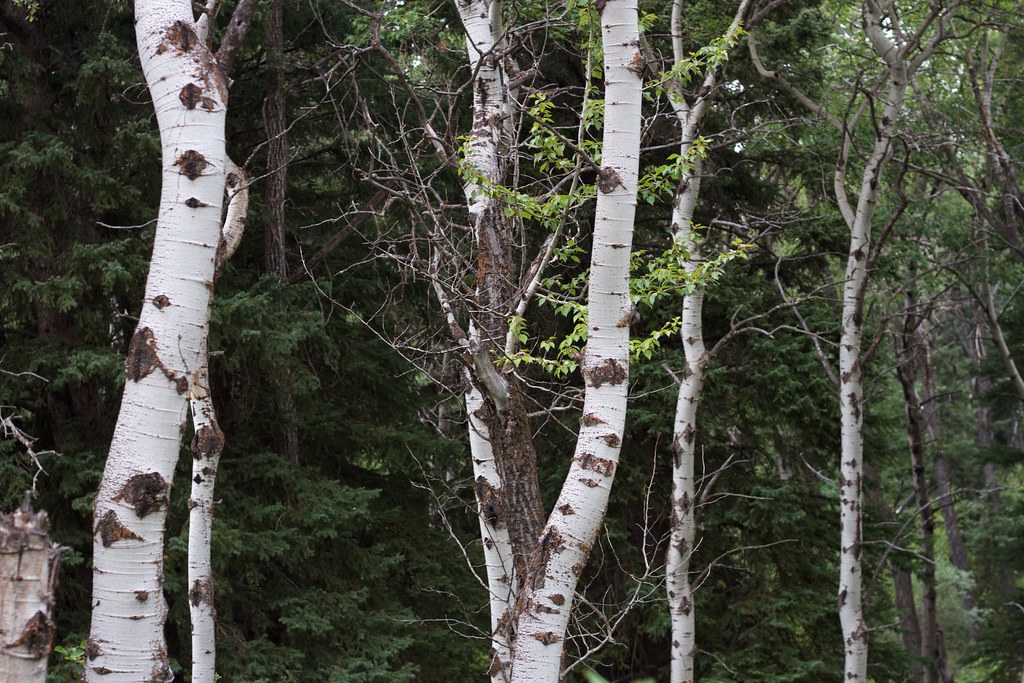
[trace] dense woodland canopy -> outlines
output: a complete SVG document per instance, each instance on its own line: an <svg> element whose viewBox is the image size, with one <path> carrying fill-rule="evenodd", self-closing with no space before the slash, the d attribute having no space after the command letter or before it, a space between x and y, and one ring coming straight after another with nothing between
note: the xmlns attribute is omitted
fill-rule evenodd
<svg viewBox="0 0 1024 683"><path fill-rule="evenodd" d="M1024 200L1016 172L1024 151L1024 18L1016 2L782 0L743 4L739 32L728 30L740 4L696 0L674 3L642 0L637 68L644 86L631 284L629 402L614 490L580 581L565 642L568 681L593 670L609 681L668 680L673 635L665 584L673 511L674 420L680 384L694 372L684 352L683 298L703 291L703 386L694 433L693 543L687 568L696 622L695 680L706 681L844 681L844 635L838 613L840 491L850 483L840 453L840 345L851 230L843 205L872 192L871 244L857 256L868 276L860 294L863 467L862 576L871 681L1020 681L1024 672L1024 382L1016 369L1024 354ZM554 507L582 427L589 271L597 198L618 189L601 166L604 102L601 1L505 0L499 46L470 66L460 0L259 0L231 69L226 151L250 180L246 233L215 281L209 329L209 390L223 436L212 539L218 673L223 681L483 681L494 662L482 528L516 527L472 465L466 402L477 394L492 434L502 409L483 373L487 357L504 379L521 438L503 446L536 466L539 526ZM160 196L161 142L139 57L130 1L0 0L0 506L14 510L29 488L63 546L55 644L73 652L90 634L94 502L113 437L152 252ZM169 497L164 564L166 657L178 680L193 680L187 562L194 423L189 420ZM501 246L516 287L544 271L524 309L497 315L474 205L492 199L510 238ZM501 177L486 177L476 159L482 100L473 84L493 67L506 79ZM879 10L881 32L911 64L897 119L889 119L891 67L865 35L865 12ZM673 207L696 176L695 242L673 230ZM681 154L679 101L708 103L698 136ZM82 660L53 654L50 681L75 681ZM862 186L862 173L891 129L884 166ZM227 41L230 0L210 24L216 41ZM517 577L529 563L513 536ZM480 348L460 347L460 326Z"/></svg>

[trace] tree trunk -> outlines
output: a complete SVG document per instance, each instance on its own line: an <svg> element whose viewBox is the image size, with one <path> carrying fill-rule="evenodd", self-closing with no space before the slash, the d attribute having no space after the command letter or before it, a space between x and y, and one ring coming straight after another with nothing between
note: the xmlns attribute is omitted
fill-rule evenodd
<svg viewBox="0 0 1024 683"><path fill-rule="evenodd" d="M666 569L666 584L672 629L671 652L671 683L683 683L694 680L694 657L696 650L696 620L692 587L689 578L696 533L694 472L697 413L709 359L703 340L702 313L704 290L699 287L683 298L681 333L686 363L676 405L672 447L673 457L673 481L671 503L671 527ZM675 242L685 248L689 257L684 267L689 274L695 272L701 260L700 244L694 231L693 218L700 190L703 157L691 159L691 167L683 173L674 200L671 226ZM686 101L680 86L669 96L681 127L680 157L686 158L699 135L718 81L716 63L707 69L700 93L691 107ZM672 8L672 32L674 62L680 65L688 56L683 47L682 0L674 0ZM745 0L739 6L726 36L727 43L735 38L749 3Z"/></svg>
<svg viewBox="0 0 1024 683"><path fill-rule="evenodd" d="M518 626L511 680L515 683L553 683L559 678L566 631L578 581L585 565L605 512L618 459L625 422L628 372L629 324L634 312L629 295L629 268L638 176L642 93L639 9L636 0L610 0L598 5L602 30L605 84L605 118L592 253L588 309L588 342L581 363L585 385L583 414L574 457L560 495L530 561L529 574L517 598Z"/></svg>
<svg viewBox="0 0 1024 683"><path fill-rule="evenodd" d="M84 680L107 683L172 680L163 631L167 608L162 591L164 527L172 477L186 420L187 399L192 373L203 366L216 255L221 233L221 212L225 183L225 149L226 87L216 60L198 34L190 2L183 0L136 0L136 26L139 54L156 111L162 146L162 188L156 235L140 320L129 347L122 404L95 506L93 611Z"/></svg>
<svg viewBox="0 0 1024 683"><path fill-rule="evenodd" d="M862 542L863 440L863 373L861 349L863 326L863 306L868 277L867 262L870 251L870 230L881 188L883 171L892 153L892 141L909 75L901 52L882 27L883 12L875 1L867 0L864 6L864 23L865 31L877 55L887 64L889 91L880 98L882 102L881 117L876 123L876 137L873 150L864 169L856 211L849 224L851 233L849 253L843 292L842 332L840 342L840 360L841 460L840 493L841 560L838 599L839 613L845 645L845 681L851 683L867 682L868 634L862 599Z"/></svg>
<svg viewBox="0 0 1024 683"><path fill-rule="evenodd" d="M218 464L225 440L218 423L211 394L208 367L210 361L205 337L201 357L202 364L193 375L190 397L193 425L195 434L191 446L193 460L189 514L188 578L190 611L192 628L192 683L211 683L215 680L216 644L216 614L214 606L214 586L211 559L211 550L214 492ZM228 205L215 267L217 273L232 255L243 233L248 205L249 178L228 159L226 185Z"/></svg>
<svg viewBox="0 0 1024 683"><path fill-rule="evenodd" d="M50 541L48 533L48 520L46 512L32 512L30 494L26 493L22 507L13 513L0 515L0 680L15 683L45 683L48 657L52 649L55 626L52 613L56 597L56 589L61 547Z"/></svg>
<svg viewBox="0 0 1024 683"><path fill-rule="evenodd" d="M470 308L470 338L461 337L471 385L466 396L476 496L484 545L492 628L492 646L489 674L492 681L508 681L516 629L515 615L508 609L524 576L527 558L537 543L544 521L533 440L522 391L515 376L499 374L493 362L504 350L516 287L512 259L512 225L502 201L488 188L504 184L508 176L506 159L511 139L511 101L508 78L503 66L504 32L502 21L503 3L498 0L456 1L466 35L467 57L473 77L473 124L466 150L464 190L477 253L476 290Z"/></svg>
<svg viewBox="0 0 1024 683"><path fill-rule="evenodd" d="M920 397L916 385L918 370L924 364L924 352L919 336L922 321L917 312L917 302L913 292L909 290L906 297L907 312L902 332L897 342L898 359L897 374L903 391L914 498L916 504L914 514L920 517L921 555L923 560L919 573L921 588L920 647L914 654L922 660L919 680L923 683L936 683L938 679L939 663L934 554L934 513L931 505L925 460L925 404L931 405L932 396ZM934 438L934 426L929 429Z"/></svg>
<svg viewBox="0 0 1024 683"><path fill-rule="evenodd" d="M285 245L285 209L288 151L283 51L283 0L270 0L267 17L267 52L268 66L267 93L264 103L264 124L268 143L267 162L266 197L269 210L265 232L265 264L267 271L275 276L279 282L284 283L288 280Z"/></svg>

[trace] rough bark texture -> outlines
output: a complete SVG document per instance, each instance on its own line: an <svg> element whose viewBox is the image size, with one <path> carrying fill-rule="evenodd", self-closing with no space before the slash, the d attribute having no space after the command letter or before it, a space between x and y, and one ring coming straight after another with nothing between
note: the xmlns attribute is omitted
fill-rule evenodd
<svg viewBox="0 0 1024 683"><path fill-rule="evenodd" d="M266 47L268 63L267 93L264 103L264 124L268 143L267 160L266 197L269 210L265 232L265 264L268 272L275 275L280 283L288 280L287 263L285 257L285 209L288 151L283 54L283 0L272 0L268 6Z"/></svg>
<svg viewBox="0 0 1024 683"><path fill-rule="evenodd" d="M20 509L10 514L0 515L0 680L21 683L45 683L48 657L52 649L55 626L53 614L61 548L50 540L48 533L48 520L46 512L32 512L29 494L26 494L25 502Z"/></svg>
<svg viewBox="0 0 1024 683"><path fill-rule="evenodd" d="M588 308L588 343L581 363L585 384L583 416L573 460L560 495L530 561L529 574L517 598L518 626L511 680L515 683L553 683L559 679L565 637L575 590L603 518L618 461L625 420L628 371L629 326L620 324L633 316L629 292L629 268L638 176L642 87L640 70L635 67L641 60L637 0L609 0L599 6L605 62L605 115L601 173L595 219Z"/></svg>
<svg viewBox="0 0 1024 683"><path fill-rule="evenodd" d="M162 631L167 609L162 590L164 525L169 491L186 417L190 373L201 367L221 224L221 211L225 186L225 144L226 86L212 54L198 35L190 1L182 0L137 0L136 29L140 58L156 111L162 145L162 192L152 259L139 323L128 352L125 391L95 508L93 610L92 627L87 650L85 680L109 683L172 680Z"/></svg>
<svg viewBox="0 0 1024 683"><path fill-rule="evenodd" d="M915 653L921 660L919 680L923 683L934 683L938 680L940 656L938 644L938 628L936 606L937 597L934 558L934 516L927 477L925 440L927 431L934 437L934 424L926 426L926 417L933 417L931 396L926 395L922 398L917 389L917 379L924 362L924 348L920 338L921 318L917 312L917 302L912 289L906 296L907 313L902 331L897 341L898 360L897 375L903 392L908 443L916 514L920 520L921 554L923 561L918 572L921 587L920 648Z"/></svg>
<svg viewBox="0 0 1024 683"><path fill-rule="evenodd" d="M503 3L497 0L457 0L457 5L466 35L467 56L473 79L473 121L463 167L464 188L477 256L475 295L470 305L471 328L468 353L471 358L471 388L466 398L470 419L470 442L482 534L485 546L492 629L492 652L489 674L493 681L508 681L515 632L515 616L508 608L524 576L528 555L536 545L545 521L536 468L536 454L521 386L513 375L500 375L493 364L504 348L517 289L512 258L512 222L505 214L504 205L489 188L507 181L507 154L511 138L511 101L501 53L505 47L502 20Z"/></svg>

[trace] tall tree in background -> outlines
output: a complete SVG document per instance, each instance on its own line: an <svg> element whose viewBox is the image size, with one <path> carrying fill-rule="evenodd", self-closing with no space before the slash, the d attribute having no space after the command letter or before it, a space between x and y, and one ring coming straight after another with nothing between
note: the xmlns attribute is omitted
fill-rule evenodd
<svg viewBox="0 0 1024 683"><path fill-rule="evenodd" d="M227 108L227 76L255 4L252 0L238 5L216 57L201 38L190 2L171 0L140 0L135 7L138 50L155 108L162 142L162 188L157 228L143 308L126 360L126 383L120 412L95 507L93 610L85 677L89 681L171 680L163 631L167 608L163 592L164 527L173 473L186 423L187 398L195 374L205 367L206 340L217 253L221 242L221 214L227 167L224 133Z"/></svg>
<svg viewBox="0 0 1024 683"><path fill-rule="evenodd" d="M845 648L845 680L858 683L867 681L868 631L863 602L863 537L862 518L864 443L864 365L867 360L862 348L864 305L869 272L880 247L871 243L871 230L879 199L887 184L883 173L894 152L894 142L909 81L945 36L958 1L944 7L930 6L925 18L916 28L901 26L899 9L893 0L864 0L861 16L863 30L877 58L884 64L885 74L871 94L850 102L845 121L834 117L824 106L809 99L779 73L765 69L757 58L751 33L751 52L760 73L773 79L802 102L811 112L824 118L840 133L841 139L834 178L835 197L842 216L851 234L843 290L842 328L839 345L841 449L840 462L840 498L841 558L838 598ZM847 191L847 172L857 122L876 97L882 106L871 108L874 142L865 164L854 204L850 202Z"/></svg>

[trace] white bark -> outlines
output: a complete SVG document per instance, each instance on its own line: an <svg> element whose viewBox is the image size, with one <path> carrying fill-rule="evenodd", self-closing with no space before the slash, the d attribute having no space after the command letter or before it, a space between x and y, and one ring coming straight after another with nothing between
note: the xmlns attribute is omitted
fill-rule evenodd
<svg viewBox="0 0 1024 683"><path fill-rule="evenodd" d="M605 65L605 117L601 175L596 210L588 308L588 343L581 363L586 389L580 432L570 471L530 563L530 575L517 601L523 610L519 618L512 673L512 683L542 683L558 681L567 625L578 582L604 515L618 459L626 414L629 324L633 311L629 296L629 268L638 175L642 90L641 76L643 60L639 40L637 0L609 0L600 8Z"/></svg>
<svg viewBox="0 0 1024 683"><path fill-rule="evenodd" d="M212 683L215 679L216 644L216 612L214 606L214 587L211 559L211 549L214 493L217 470L225 438L218 424L210 390L208 367L208 348L204 337L201 357L202 366L194 373L190 394L190 403L195 434L191 447L193 462L189 508L188 581L190 613L192 628L192 683ZM228 204L216 261L218 271L234 252L243 234L248 203L248 178L229 158L225 157Z"/></svg>
<svg viewBox="0 0 1024 683"><path fill-rule="evenodd" d="M871 44L888 69L888 92L880 95L882 106L874 146L863 173L857 205L850 227L850 245L843 292L843 310L839 365L840 375L841 449L840 502L841 550L838 602L845 647L845 681L852 683L867 682L868 634L862 598L863 397L863 374L861 348L863 304L867 280L867 263L870 250L870 230L882 184L882 172L892 153L892 140L909 76L907 65L900 50L887 35L880 23L884 14L878 3L868 0L864 4L864 28Z"/></svg>
<svg viewBox="0 0 1024 683"><path fill-rule="evenodd" d="M25 502L20 509L8 515L0 515L0 680L21 683L45 683L48 657L52 649L55 624L52 620L60 547L50 541L46 512L32 512L28 493Z"/></svg>
<svg viewBox="0 0 1024 683"><path fill-rule="evenodd" d="M509 608L514 602L513 593L514 577L511 546L505 513L500 494L501 482L496 468L485 421L479 418L477 413L484 407L483 397L475 387L466 394L466 406L469 419L469 435L481 534L483 545L489 600L491 635L491 647L488 674L494 683L507 681L511 667L511 648L509 628Z"/></svg>
<svg viewBox="0 0 1024 683"><path fill-rule="evenodd" d="M478 277L471 347L477 378L489 393L499 414L508 406L508 392L503 380L494 367L490 354L508 334L508 319L501 315L506 303L500 293L509 289L503 271L509 264L507 226L500 204L486 186L504 182L503 150L507 147L511 108L499 51L503 38L502 17L503 3L499 0L455 0L466 35L467 57L473 77L473 123L465 160L468 173L463 185L479 258L482 264ZM468 416L469 437L489 597L491 647L488 676L495 683L507 682L511 670L512 633L510 605L514 603L513 549L508 524L506 498L483 414L485 410L484 397L467 372L468 391L465 397Z"/></svg>
<svg viewBox="0 0 1024 683"><path fill-rule="evenodd" d="M684 296L680 334L683 341L686 365L679 389L674 424L673 449L673 475L670 537L666 569L666 583L671 622L671 683L683 683L694 680L694 657L696 650L696 616L689 574L696 533L694 472L697 413L709 360L702 334L702 310L704 291L699 285L691 294ZM674 240L686 248L689 256L684 268L691 273L696 270L701 259L700 247L694 232L693 217L699 196L703 158L695 158L681 179L673 205L672 228ZM684 158L699 135L717 83L717 65L713 65L706 71L703 87L691 107L680 91L672 93L671 99L674 111L681 126L680 156ZM682 43L683 29L681 24L682 0L674 0L672 11L672 33L674 58L677 64L687 57ZM725 37L732 39L737 33L749 2L743 0Z"/></svg>
<svg viewBox="0 0 1024 683"><path fill-rule="evenodd" d="M213 56L198 35L188 0L136 0L136 30L140 58L154 104L162 142L162 188L156 236L139 324L129 347L124 395L95 508L93 610L84 681L110 683L172 680L162 633L167 607L162 592L163 537L167 502L186 414L191 375L202 367L225 181L224 127L226 110L225 90Z"/></svg>

